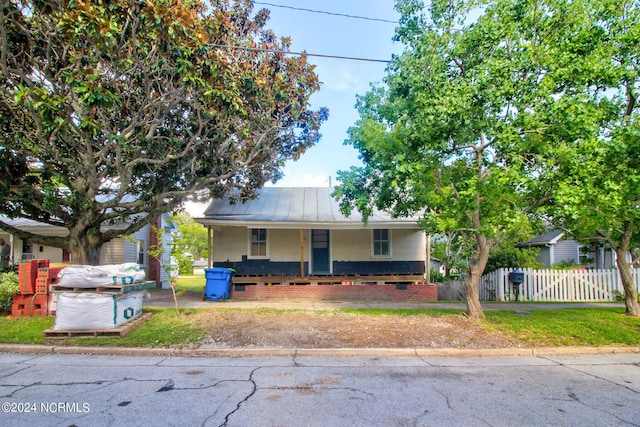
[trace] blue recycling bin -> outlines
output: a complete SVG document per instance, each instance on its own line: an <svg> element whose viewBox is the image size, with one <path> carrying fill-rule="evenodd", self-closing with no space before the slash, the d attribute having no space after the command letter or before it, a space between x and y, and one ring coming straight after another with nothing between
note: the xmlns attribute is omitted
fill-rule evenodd
<svg viewBox="0 0 640 427"><path fill-rule="evenodd" d="M233 270L227 268L216 267L204 269L206 282L203 300L217 301L229 299L231 290L232 278Z"/></svg>

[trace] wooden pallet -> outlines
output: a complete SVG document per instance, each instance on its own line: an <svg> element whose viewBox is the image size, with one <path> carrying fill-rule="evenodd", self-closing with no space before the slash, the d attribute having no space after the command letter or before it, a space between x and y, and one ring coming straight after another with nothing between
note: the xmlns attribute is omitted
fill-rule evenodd
<svg viewBox="0 0 640 427"><path fill-rule="evenodd" d="M57 285L51 285L51 292L87 292L94 293L117 294L124 294L156 287L156 281L147 281L145 282L130 284L112 284L99 286L94 288L68 287L64 287Z"/></svg>
<svg viewBox="0 0 640 427"><path fill-rule="evenodd" d="M118 336L123 337L136 327L145 322L152 316L152 313L145 313L140 317L118 328L94 330L57 330L49 329L44 331L45 338L54 339L76 338L81 337L109 337Z"/></svg>

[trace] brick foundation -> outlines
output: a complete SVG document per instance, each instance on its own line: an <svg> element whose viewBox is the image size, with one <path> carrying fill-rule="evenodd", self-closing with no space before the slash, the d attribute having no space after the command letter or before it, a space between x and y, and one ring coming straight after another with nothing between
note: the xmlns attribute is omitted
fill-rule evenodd
<svg viewBox="0 0 640 427"><path fill-rule="evenodd" d="M378 284L376 285L283 285L279 286L259 285L234 285L232 289L231 298L238 300L290 299L325 300L378 301L413 302L438 301L438 288L436 284L427 285L423 284Z"/></svg>

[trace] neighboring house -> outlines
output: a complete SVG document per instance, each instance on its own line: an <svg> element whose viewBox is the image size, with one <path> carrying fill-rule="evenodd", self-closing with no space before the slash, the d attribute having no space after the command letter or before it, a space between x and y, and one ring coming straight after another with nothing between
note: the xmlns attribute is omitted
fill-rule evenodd
<svg viewBox="0 0 640 427"><path fill-rule="evenodd" d="M395 218L376 210L365 225L359 212L355 211L348 217L340 213L338 202L331 196L332 188L302 188L268 187L260 190L257 198L244 203L231 203L226 199L213 200L201 218L195 220L208 227L211 246L209 252L214 266L234 268L236 276L258 276L277 275L306 276L411 275L424 274L426 266L426 236L415 218Z"/></svg>
<svg viewBox="0 0 640 427"><path fill-rule="evenodd" d="M171 233L178 230L170 214L163 214L155 223L156 228L162 230L161 243L163 249L160 260L156 260L149 256L149 247L156 244L157 235L151 232L151 227L147 225L127 238L116 238L104 244L102 248L100 261L100 265L117 264L128 262L136 262L146 270L149 280L155 280L158 286L168 287L168 274L164 267L170 263L171 241ZM74 263L68 252L60 248L38 245L18 238L0 229L0 235L12 247L11 256L12 264L31 259L48 259L54 263ZM65 228L21 218L11 219L0 215L3 222L21 230L40 235L53 236L66 236L69 232ZM126 229L126 224L117 224L112 226L102 226L106 229Z"/></svg>
<svg viewBox="0 0 640 427"><path fill-rule="evenodd" d="M202 275L206 274L204 270L208 267L208 260L201 259L199 260L195 260L193 263L193 275Z"/></svg>
<svg viewBox="0 0 640 427"><path fill-rule="evenodd" d="M596 249L590 248L574 240L564 238L565 233L560 230L554 230L534 237L519 245L520 246L540 248L540 252L536 259L543 264L545 268L564 262L569 263L579 263L592 268L604 269L615 268L616 264L616 259L615 252L600 246Z"/></svg>

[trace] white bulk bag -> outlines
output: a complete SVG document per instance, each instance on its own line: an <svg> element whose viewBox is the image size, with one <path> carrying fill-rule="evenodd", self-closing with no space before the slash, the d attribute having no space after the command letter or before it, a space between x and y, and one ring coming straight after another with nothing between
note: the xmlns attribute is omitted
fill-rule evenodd
<svg viewBox="0 0 640 427"><path fill-rule="evenodd" d="M135 263L125 263L122 264L98 266L78 265L73 265L65 268L58 273L59 280L58 286L72 288L93 288L115 284L119 285L143 282L146 276L144 270L141 270L139 265Z"/></svg>
<svg viewBox="0 0 640 427"><path fill-rule="evenodd" d="M56 314L53 330L94 330L109 329L119 327L140 316L142 312L143 292L135 292L119 295L84 292L62 292L58 294Z"/></svg>

